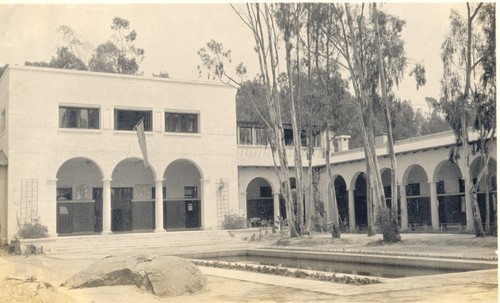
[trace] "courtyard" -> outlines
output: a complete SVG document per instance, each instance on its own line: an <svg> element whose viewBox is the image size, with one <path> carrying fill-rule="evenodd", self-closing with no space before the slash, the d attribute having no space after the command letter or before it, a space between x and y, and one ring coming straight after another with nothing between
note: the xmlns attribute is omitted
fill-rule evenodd
<svg viewBox="0 0 500 303"><path fill-rule="evenodd" d="M197 293L176 297L160 298L132 286L121 286L80 289L68 289L62 285L67 278L103 257L102 253L92 253L92 249L82 248L81 253L50 253L43 255L17 256L4 253L0 258L0 302L138 302L253 302L454 302L498 302L498 273L497 269L393 279L382 279L382 283L360 286L310 280L215 268L199 267L208 279L207 285ZM242 248L264 248L291 251L339 252L348 254L385 255L409 258L426 258L452 260L497 262L497 237L477 238L469 234L430 234L408 233L402 234L403 240L399 243L389 245L381 242L381 234L370 238L363 234L343 234L341 239L333 239L327 234L316 234L312 237L282 238L276 246L277 238L264 236L261 241L243 241L237 239L216 245L195 245L151 251L138 249L120 252L124 255L147 253L155 255L183 254L206 251Z"/></svg>

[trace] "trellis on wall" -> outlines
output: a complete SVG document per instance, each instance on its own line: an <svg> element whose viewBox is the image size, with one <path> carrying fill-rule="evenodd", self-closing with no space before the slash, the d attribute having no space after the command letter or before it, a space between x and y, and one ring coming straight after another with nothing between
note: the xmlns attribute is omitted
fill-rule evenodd
<svg viewBox="0 0 500 303"><path fill-rule="evenodd" d="M38 218L38 179L21 179L21 196L19 218L19 224L34 224L36 219Z"/></svg>
<svg viewBox="0 0 500 303"><path fill-rule="evenodd" d="M215 183L216 191L217 212L218 224L221 227L224 219L224 216L229 213L229 206L228 187L228 183L227 179L223 178L221 178Z"/></svg>

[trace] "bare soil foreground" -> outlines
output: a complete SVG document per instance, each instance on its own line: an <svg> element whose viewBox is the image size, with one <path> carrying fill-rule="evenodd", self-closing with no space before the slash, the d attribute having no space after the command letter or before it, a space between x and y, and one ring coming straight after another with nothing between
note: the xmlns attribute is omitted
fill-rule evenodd
<svg viewBox="0 0 500 303"><path fill-rule="evenodd" d="M176 297L160 298L133 286L122 286L104 287L70 290L62 285L67 278L93 263L102 256L94 256L83 251L80 255L49 254L45 255L13 256L4 252L0 253L0 302L164 302L356 302L498 302L498 270L492 270L455 274L402 278L396 283L384 283L362 286L351 286L327 282L313 282L318 288L304 289L305 281L300 279L268 276L263 278L262 275L227 270L225 275L215 275L213 271L202 268L208 279L206 287L195 294ZM316 235L311 238L307 237L279 240L279 245L273 244L278 239L272 239L244 244L242 248L257 247L271 247L279 249L367 253L401 256L438 257L458 259L497 260L497 238L476 238L471 235L419 234L403 234L401 243L387 245L380 242L381 236L370 237L360 234L343 234L341 239L332 239L327 235ZM161 255L189 252L190 248L184 248L177 251L154 252ZM211 247L197 247L192 249L197 251L204 250L211 251ZM329 293L319 290L326 288L334 291ZM149 252L136 251L136 254Z"/></svg>

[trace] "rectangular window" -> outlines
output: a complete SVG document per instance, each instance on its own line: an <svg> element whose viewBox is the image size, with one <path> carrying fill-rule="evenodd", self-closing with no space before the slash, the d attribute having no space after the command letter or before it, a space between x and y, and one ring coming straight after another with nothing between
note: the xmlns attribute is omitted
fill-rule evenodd
<svg viewBox="0 0 500 303"><path fill-rule="evenodd" d="M152 111L144 110L136 110L114 109L115 125L115 130L120 130L133 131L135 126L143 119L144 121L144 131L152 131Z"/></svg>
<svg viewBox="0 0 500 303"><path fill-rule="evenodd" d="M59 106L59 127L62 128L92 129L99 129L99 109L93 108L67 107L65 106Z"/></svg>
<svg viewBox="0 0 500 303"><path fill-rule="evenodd" d="M293 133L292 129L284 129L283 132L285 144L287 146L293 146L294 139L293 137Z"/></svg>
<svg viewBox="0 0 500 303"><path fill-rule="evenodd" d="M198 196L197 191L197 187L184 187L184 194L185 198L197 198Z"/></svg>
<svg viewBox="0 0 500 303"><path fill-rule="evenodd" d="M391 198L392 196L392 191L391 186L386 186L382 187L384 188L384 194L386 198Z"/></svg>
<svg viewBox="0 0 500 303"><path fill-rule="evenodd" d="M462 193L466 192L465 191L465 180L461 178L459 180L458 178L459 186L459 191Z"/></svg>
<svg viewBox="0 0 500 303"><path fill-rule="evenodd" d="M252 128L250 127L246 127L240 126L238 127L239 131L239 144L250 145L252 144Z"/></svg>
<svg viewBox="0 0 500 303"><path fill-rule="evenodd" d="M67 201L72 200L72 188L57 188L57 201Z"/></svg>
<svg viewBox="0 0 500 303"><path fill-rule="evenodd" d="M270 186L260 186L260 197L272 197L272 190Z"/></svg>
<svg viewBox="0 0 500 303"><path fill-rule="evenodd" d="M445 185L444 181L438 181L436 185L437 189L437 194L445 194Z"/></svg>
<svg viewBox="0 0 500 303"><path fill-rule="evenodd" d="M170 112L165 112L165 132L186 133L199 133L198 114L174 113Z"/></svg>
<svg viewBox="0 0 500 303"><path fill-rule="evenodd" d="M419 196L420 194L420 184L418 183L412 183L414 184L410 184L406 185L406 192L407 196Z"/></svg>
<svg viewBox="0 0 500 303"><path fill-rule="evenodd" d="M255 144L258 145L267 145L267 134L265 129L263 128L255 128Z"/></svg>

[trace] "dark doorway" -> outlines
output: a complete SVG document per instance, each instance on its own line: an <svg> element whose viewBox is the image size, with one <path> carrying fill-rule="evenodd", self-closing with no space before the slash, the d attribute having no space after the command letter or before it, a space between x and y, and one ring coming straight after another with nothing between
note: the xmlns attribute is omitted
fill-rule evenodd
<svg viewBox="0 0 500 303"><path fill-rule="evenodd" d="M367 217L367 192L366 175L363 173L358 176L356 180L354 194L355 213L356 223L358 229L366 229L368 224Z"/></svg>
<svg viewBox="0 0 500 303"><path fill-rule="evenodd" d="M200 208L200 201L198 200L193 200L189 201L185 201L185 222L186 228L199 228L200 226L201 216L200 218L201 213Z"/></svg>
<svg viewBox="0 0 500 303"><path fill-rule="evenodd" d="M133 188L126 187L128 188L112 188L111 191L112 217L112 231L132 231L132 208Z"/></svg>
<svg viewBox="0 0 500 303"><path fill-rule="evenodd" d="M341 221L339 222L342 230L347 230L348 227L349 217L348 194L346 184L342 177L336 177L334 183L338 210L339 216Z"/></svg>

